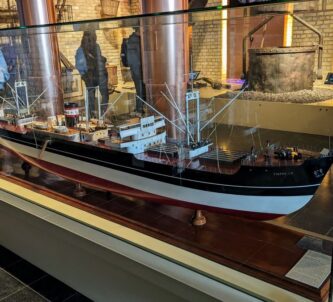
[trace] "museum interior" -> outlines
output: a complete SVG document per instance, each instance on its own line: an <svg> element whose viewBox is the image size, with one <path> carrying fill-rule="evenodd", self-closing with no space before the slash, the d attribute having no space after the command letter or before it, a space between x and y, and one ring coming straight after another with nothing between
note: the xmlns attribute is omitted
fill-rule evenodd
<svg viewBox="0 0 333 302"><path fill-rule="evenodd" d="M333 0L89 0L0 0L0 301L225 301L333 301L332 261L333 247L333 103Z"/></svg>

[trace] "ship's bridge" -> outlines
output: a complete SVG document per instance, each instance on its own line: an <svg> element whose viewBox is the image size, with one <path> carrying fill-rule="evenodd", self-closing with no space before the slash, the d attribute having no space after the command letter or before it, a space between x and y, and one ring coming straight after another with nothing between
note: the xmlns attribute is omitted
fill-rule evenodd
<svg viewBox="0 0 333 302"><path fill-rule="evenodd" d="M163 118L159 117L151 116L147 116L149 117L144 117L140 119L140 122L132 124L127 124L119 126L118 129L119 135L121 139L132 137L132 140L138 140L156 135L157 131L157 129L164 127L165 127L165 121Z"/></svg>

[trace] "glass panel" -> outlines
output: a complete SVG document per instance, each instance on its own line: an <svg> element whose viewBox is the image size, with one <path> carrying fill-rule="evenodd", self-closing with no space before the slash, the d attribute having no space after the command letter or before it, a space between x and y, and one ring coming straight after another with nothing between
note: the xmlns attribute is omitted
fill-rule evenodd
<svg viewBox="0 0 333 302"><path fill-rule="evenodd" d="M294 213L308 204L323 180L332 163L332 63L333 36L330 29L333 1L273 1L266 5L256 5L266 1L234 1L228 6L219 5L191 11L168 12L39 26L5 29L0 30L1 51L0 62L0 143L4 150L3 170L19 179L22 170L9 168L21 163L27 177L32 166L40 169L40 175L55 175L65 182L78 184L73 194L83 195L82 186L99 191L106 191L142 200L244 216L248 218L270 219ZM48 183L40 177L28 181L38 183L71 197L73 192ZM108 212L113 206L107 200L101 203L103 213ZM246 258L230 254L227 259L246 263ZM281 277L281 272L272 268L272 275Z"/></svg>
<svg viewBox="0 0 333 302"><path fill-rule="evenodd" d="M5 30L1 30L2 52L7 63L8 72L3 72L2 114L4 134L13 135L44 152L51 141L55 149L66 150L68 144L73 154L92 155L91 162L101 151L105 160L111 164L119 156L124 162L122 169L143 167L150 177L156 174L163 179L189 179L186 187L198 189L197 182L205 181L214 194L222 191L231 194L246 191L251 193L267 186L265 173L252 178L245 176L255 169L270 166L272 182L269 187L311 186L320 182L330 164L323 162L312 168L318 177L304 178L302 167L309 158L317 158L322 149L328 150L331 131L328 118L329 108L321 107L318 114L317 103L331 98L331 89L323 89L321 77L329 72L331 61L328 47L322 50L323 35L331 39L326 29L319 30L324 23L316 24L312 16L319 7L317 0L300 3L243 7L224 9L220 6L190 13L177 12L131 18L124 18ZM295 122L295 112L303 111L305 119ZM254 209L250 207L242 210L264 213L262 208ZM287 210L276 211L268 214L286 214ZM219 207L217 200L210 206ZM231 203L227 208L236 210Z"/></svg>
<svg viewBox="0 0 333 302"><path fill-rule="evenodd" d="M212 178L212 185L225 183L226 188L236 187L235 193L250 185L261 187L264 182L255 178L239 180L231 178L250 166L275 165L284 169L301 166L306 158L316 156L312 152L328 147L331 126L319 124L327 120L311 113L317 107L296 104L323 101L331 97L331 90L321 88L322 81L313 82L313 72L318 80L330 72L330 58L329 47L322 50L323 35L330 41L328 30L318 30L323 23L310 25L319 2L310 1L303 3L263 6L222 10L217 7L203 12L167 14L158 16L73 23L70 24L1 30L3 50L7 70L3 74L3 114L4 127L14 128L33 145L47 151L47 142L55 140L64 148L68 141L77 154L87 145L97 151L126 153L124 165L140 165L161 164L176 178L196 172L201 180ZM307 120L292 123L293 116L285 114L298 109L305 110L309 120L318 118L317 122L308 124ZM287 179L283 176L272 186L282 187ZM295 156L303 158L295 162L280 160ZM267 146L272 144L275 149L269 157ZM321 179L329 166L323 163L322 170ZM279 112L279 118L272 119L271 112ZM313 142L308 135L320 135ZM238 152L228 154L223 151L232 149ZM305 133L294 138L290 133ZM161 167L152 165L155 174ZM289 186L296 184L292 175ZM133 118L127 126L129 116ZM323 107L325 113L329 108Z"/></svg>

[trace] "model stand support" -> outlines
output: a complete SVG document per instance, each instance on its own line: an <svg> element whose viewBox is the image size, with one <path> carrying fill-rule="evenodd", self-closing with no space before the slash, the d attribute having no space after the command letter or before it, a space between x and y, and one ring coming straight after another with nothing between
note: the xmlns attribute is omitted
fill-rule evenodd
<svg viewBox="0 0 333 302"><path fill-rule="evenodd" d="M193 221L192 219L192 224L195 226L201 226L205 225L207 221L204 215L203 215L201 210L196 210L194 216Z"/></svg>
<svg viewBox="0 0 333 302"><path fill-rule="evenodd" d="M79 183L77 183L75 188L73 194L76 198L81 198L87 195L87 193L83 186Z"/></svg>
<svg viewBox="0 0 333 302"><path fill-rule="evenodd" d="M28 162L24 161L23 162L21 166L21 167L23 170L25 174L25 178L29 178L30 176L30 171L32 167Z"/></svg>

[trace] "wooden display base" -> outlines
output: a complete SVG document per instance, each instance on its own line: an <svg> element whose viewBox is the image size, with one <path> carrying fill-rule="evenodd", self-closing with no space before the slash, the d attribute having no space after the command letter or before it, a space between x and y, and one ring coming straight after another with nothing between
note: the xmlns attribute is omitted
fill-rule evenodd
<svg viewBox="0 0 333 302"><path fill-rule="evenodd" d="M9 181L70 205L138 231L233 269L314 301L324 301L328 297L329 287L329 277L324 281L318 289L287 277L288 273L305 254L307 250L300 248L297 243L305 236L302 232L298 232L267 223L247 220L242 218L213 213L205 212L208 221L202 229L195 226L204 224L206 220L200 211L196 211L196 216L192 224L188 223L193 216L193 210L123 197L113 194L108 196L103 192L89 190L89 194L85 195L80 184L76 185L62 179L41 171L40 176L26 180L23 175L15 174L15 172L10 176L3 174L0 177ZM79 192L80 200L73 198L74 192Z"/></svg>

